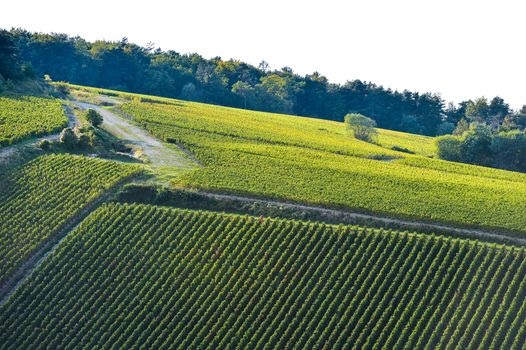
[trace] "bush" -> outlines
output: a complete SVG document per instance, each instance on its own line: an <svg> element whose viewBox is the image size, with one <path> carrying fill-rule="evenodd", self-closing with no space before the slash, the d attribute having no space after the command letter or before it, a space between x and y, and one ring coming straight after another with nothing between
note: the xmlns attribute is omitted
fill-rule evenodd
<svg viewBox="0 0 526 350"><path fill-rule="evenodd" d="M346 114L344 121L348 130L352 131L355 138L368 142L374 142L377 134L376 129L376 122L373 120L361 114L356 114Z"/></svg>
<svg viewBox="0 0 526 350"><path fill-rule="evenodd" d="M67 128L63 129L60 135L60 142L67 148L72 149L76 147L78 143L78 140L76 135L72 129L70 128Z"/></svg>
<svg viewBox="0 0 526 350"><path fill-rule="evenodd" d="M103 117L96 111L92 109L88 109L85 116L88 122L95 127L97 127L101 125L103 121Z"/></svg>
<svg viewBox="0 0 526 350"><path fill-rule="evenodd" d="M462 161L462 141L461 137L450 135L445 135L436 138L435 143L437 154L439 158L451 161L455 161L459 162Z"/></svg>
<svg viewBox="0 0 526 350"><path fill-rule="evenodd" d="M51 146L51 142L49 140L45 139L41 141L40 141L38 145L39 148L43 150L49 150Z"/></svg>
<svg viewBox="0 0 526 350"><path fill-rule="evenodd" d="M78 146L81 148L87 148L91 146L92 144L92 139L86 134L80 134L78 138Z"/></svg>
<svg viewBox="0 0 526 350"><path fill-rule="evenodd" d="M516 171L526 171L526 133L519 131L501 132L497 134L493 134L488 126L475 123L470 126L470 129L461 136L446 135L438 137L435 140L437 154L439 158L452 161L456 161L486 166L491 166L504 169Z"/></svg>
<svg viewBox="0 0 526 350"><path fill-rule="evenodd" d="M52 85L56 91L60 94L64 95L68 95L70 91L68 86L65 84L63 83L60 83Z"/></svg>

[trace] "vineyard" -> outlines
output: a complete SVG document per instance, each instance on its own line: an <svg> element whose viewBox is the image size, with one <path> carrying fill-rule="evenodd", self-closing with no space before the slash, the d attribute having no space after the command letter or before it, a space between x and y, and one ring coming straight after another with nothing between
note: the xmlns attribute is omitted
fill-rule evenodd
<svg viewBox="0 0 526 350"><path fill-rule="evenodd" d="M369 230L360 228L172 209L141 205L107 204L95 211L58 247L0 309L0 349L96 348L101 349L235 348L258 349L316 348L455 349L523 349L526 338L526 257L523 249L427 235Z"/></svg>
<svg viewBox="0 0 526 350"><path fill-rule="evenodd" d="M29 137L35 137L57 132L67 125L68 119L64 113L61 102L56 99L31 97L14 98L0 97L0 147L12 144Z"/></svg>
<svg viewBox="0 0 526 350"><path fill-rule="evenodd" d="M329 121L249 111L175 100L125 96L132 100L122 106L123 111L156 136L169 142L180 143L190 150L205 166L194 171L183 174L177 179L179 185L201 189L286 200L406 219L446 223L454 225L513 231L522 234L526 233L526 175L494 169L449 162L392 150L387 145L394 145L423 154L429 153L429 137L412 138L407 134L381 131L379 137L386 147L357 140L347 135L342 124Z"/></svg>
<svg viewBox="0 0 526 350"><path fill-rule="evenodd" d="M137 172L139 168L113 162L68 155L50 155L37 158L14 170L0 185L0 261L0 285L10 276L12 272L47 240L56 235L65 224L73 219L81 210L107 190L123 179Z"/></svg>

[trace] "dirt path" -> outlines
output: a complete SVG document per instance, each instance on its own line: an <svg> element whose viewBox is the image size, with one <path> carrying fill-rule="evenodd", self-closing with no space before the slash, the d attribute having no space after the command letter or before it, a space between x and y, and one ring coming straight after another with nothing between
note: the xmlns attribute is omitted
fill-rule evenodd
<svg viewBox="0 0 526 350"><path fill-rule="evenodd" d="M126 143L134 145L140 148L152 166L163 167L176 167L182 169L189 169L195 167L196 163L189 159L183 150L174 145L164 143L153 137L148 132L122 117L108 110L96 105L84 102L74 101L74 103L84 110L89 109L95 110L104 117L102 127L103 128Z"/></svg>
<svg viewBox="0 0 526 350"><path fill-rule="evenodd" d="M60 133L52 134L36 138L25 140L10 146L0 148L0 165L6 163L20 152L21 148L29 146L33 146L44 140L56 141L60 138ZM74 128L79 123L76 117L69 107L63 105L65 113L68 118L68 127Z"/></svg>
<svg viewBox="0 0 526 350"><path fill-rule="evenodd" d="M395 219L383 216L355 213L349 211L330 209L320 207L291 203L265 199L253 198L227 194L219 194L207 192L198 192L202 195L210 198L239 201L249 203L254 203L259 202L282 208L296 209L304 211L317 213L321 217L326 219L335 220L345 223L354 223L358 220L369 221L379 224L384 224L395 225L403 230L422 231L433 232L439 234L445 233L472 239L476 239L501 243L509 243L526 246L526 238L520 238L515 235L476 229L462 228L440 224L429 223L417 221Z"/></svg>

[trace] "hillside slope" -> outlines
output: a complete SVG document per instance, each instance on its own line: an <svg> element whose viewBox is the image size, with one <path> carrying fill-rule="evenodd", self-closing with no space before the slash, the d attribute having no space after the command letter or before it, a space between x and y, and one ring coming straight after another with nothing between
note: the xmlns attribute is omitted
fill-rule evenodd
<svg viewBox="0 0 526 350"><path fill-rule="evenodd" d="M11 170L0 184L0 289L16 268L29 258L46 242L52 239L86 207L109 189L127 177L140 171L139 167L114 162L69 155L49 155L39 157L21 166Z"/></svg>
<svg viewBox="0 0 526 350"><path fill-rule="evenodd" d="M0 147L10 145L18 142L26 138L45 135L60 131L64 127L68 125L68 119L65 114L60 100L51 98L45 98L28 96L14 97L0 97Z"/></svg>
<svg viewBox="0 0 526 350"><path fill-rule="evenodd" d="M179 185L217 192L225 192L339 208L372 214L406 219L517 232L522 234L526 232L526 175L517 173L433 159L416 154L409 154L357 140L346 134L343 123L248 111L190 102L125 94L131 101L120 106L124 112L149 131L163 140L184 145L206 166L181 175L175 183ZM431 144L430 138L411 138L410 134L403 134L405 138L389 139L400 147L416 150L421 145L419 153L426 154Z"/></svg>
<svg viewBox="0 0 526 350"><path fill-rule="evenodd" d="M406 349L442 348L459 349L521 349L524 345L526 334L525 319L526 265L525 250L434 236L367 230L350 227L161 208L152 206L110 204L100 208L81 224L33 274L0 310L0 349L89 348L156 348L320 348L324 347Z"/></svg>

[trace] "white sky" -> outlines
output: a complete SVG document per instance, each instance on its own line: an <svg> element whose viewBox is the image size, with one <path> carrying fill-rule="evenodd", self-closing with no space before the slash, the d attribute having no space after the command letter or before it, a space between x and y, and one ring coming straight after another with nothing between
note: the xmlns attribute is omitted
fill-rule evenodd
<svg viewBox="0 0 526 350"><path fill-rule="evenodd" d="M0 8L0 28L21 27L32 31L49 32L61 32L81 36L89 40L104 39L117 40L125 36L131 41L143 45L150 41L165 50L172 49L181 53L196 52L206 57L220 56L224 59L234 58L257 65L264 58L273 69L288 66L301 75L318 71L331 81L340 83L357 78L400 90L406 89L424 92L438 92L447 100L458 101L483 95L489 98L499 94L515 109L526 103L526 50L524 41L526 4L519 0L440 0L347 0L297 1L203 0L169 1L156 0L124 1L6 0Z"/></svg>

